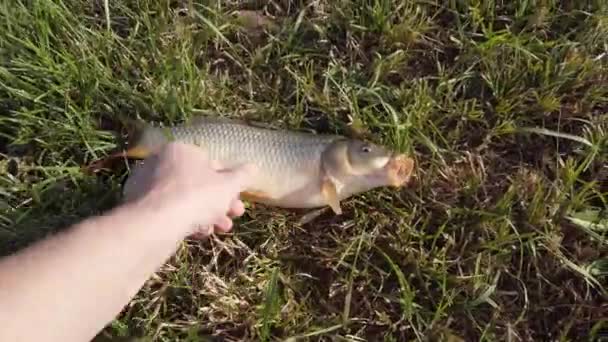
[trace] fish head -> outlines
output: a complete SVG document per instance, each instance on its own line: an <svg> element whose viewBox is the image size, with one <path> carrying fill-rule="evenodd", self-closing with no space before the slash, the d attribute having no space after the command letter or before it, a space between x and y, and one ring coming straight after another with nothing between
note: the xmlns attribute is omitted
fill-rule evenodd
<svg viewBox="0 0 608 342"><path fill-rule="evenodd" d="M384 167L389 161L392 155L392 152L382 146L360 140L348 140L346 148L346 154L347 162L349 166L349 170L351 174L360 175L366 175Z"/></svg>
<svg viewBox="0 0 608 342"><path fill-rule="evenodd" d="M406 155L397 153L381 145L356 139L349 139L335 144L334 148L329 150L325 161L328 166L328 171L336 181L342 184L343 193L341 197L345 197L370 190L374 188L388 186L400 187L410 180L414 167L414 160Z"/></svg>

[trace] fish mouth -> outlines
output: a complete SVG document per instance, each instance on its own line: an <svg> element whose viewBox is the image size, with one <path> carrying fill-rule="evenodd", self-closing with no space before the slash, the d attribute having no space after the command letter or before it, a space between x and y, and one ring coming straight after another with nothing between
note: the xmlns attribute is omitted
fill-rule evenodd
<svg viewBox="0 0 608 342"><path fill-rule="evenodd" d="M385 177L389 185L395 187L400 187L408 183L412 176L415 163L413 159L404 154L396 154L391 157L382 170Z"/></svg>
<svg viewBox="0 0 608 342"><path fill-rule="evenodd" d="M382 169L386 167L391 160L393 156L394 155L387 155L380 158L375 159L374 162L374 167L377 169Z"/></svg>

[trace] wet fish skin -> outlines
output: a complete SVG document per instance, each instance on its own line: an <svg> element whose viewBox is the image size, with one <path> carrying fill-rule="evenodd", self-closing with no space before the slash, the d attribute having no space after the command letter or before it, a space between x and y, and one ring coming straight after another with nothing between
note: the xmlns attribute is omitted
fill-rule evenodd
<svg viewBox="0 0 608 342"><path fill-rule="evenodd" d="M413 167L413 160L402 155L398 155L381 146L360 140L347 138L337 135L326 135L262 128L227 119L200 118L186 124L164 128L142 125L135 133L135 138L126 152L125 156L145 159L153 151L170 141L176 141L196 145L207 152L211 159L219 161L223 167L230 167L246 163L254 163L259 170L252 183L254 187L245 191L241 196L246 200L273 206L288 208L315 208L329 205L336 214L341 214L340 201L357 194L382 186L401 186L409 180ZM129 197L136 187L128 180L124 188L125 197Z"/></svg>

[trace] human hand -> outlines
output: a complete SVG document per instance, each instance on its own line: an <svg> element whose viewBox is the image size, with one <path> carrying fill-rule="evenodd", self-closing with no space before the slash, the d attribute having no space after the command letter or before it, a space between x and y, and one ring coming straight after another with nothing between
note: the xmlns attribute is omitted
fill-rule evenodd
<svg viewBox="0 0 608 342"><path fill-rule="evenodd" d="M232 228L232 221L231 217L240 216L244 213L244 206L239 197L239 193L246 189L254 169L250 164L229 170L221 168L219 162L208 159L207 155L201 148L191 145L176 143L172 143L163 147L134 170L124 186L124 199L128 202L137 202L149 208L155 208L159 210L167 209L169 214L184 222L190 229L185 233L200 236L206 236L212 233L214 227L221 231L226 232Z"/></svg>

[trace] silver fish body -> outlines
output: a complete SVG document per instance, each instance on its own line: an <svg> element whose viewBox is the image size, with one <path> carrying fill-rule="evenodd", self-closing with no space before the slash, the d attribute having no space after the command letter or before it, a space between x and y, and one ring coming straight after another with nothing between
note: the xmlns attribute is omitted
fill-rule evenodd
<svg viewBox="0 0 608 342"><path fill-rule="evenodd" d="M194 144L205 150L208 154L210 159L219 161L223 167L231 167L246 163L254 163L258 169L253 182L256 186L250 193L258 193L257 201L269 205L294 208L306 208L324 206L324 200L319 192L321 175L321 154L335 141L342 138L338 136L309 134L297 132L289 132L260 128L252 126L210 120L200 124L170 128L170 134L175 141Z"/></svg>
<svg viewBox="0 0 608 342"><path fill-rule="evenodd" d="M246 199L273 206L289 208L314 208L330 205L336 213L340 213L339 202L353 195L375 188L388 185L399 186L409 179L413 163L411 159L396 155L380 146L336 135L322 135L257 127L230 120L218 119L199 119L188 124L165 128L152 127L148 126L141 130L129 153L143 157L153 150L170 141L176 141L195 145L206 151L209 157L224 167L228 168L246 163L256 164L258 170L252 181L253 187L242 194ZM127 181L124 191L126 198L135 191L135 185Z"/></svg>

